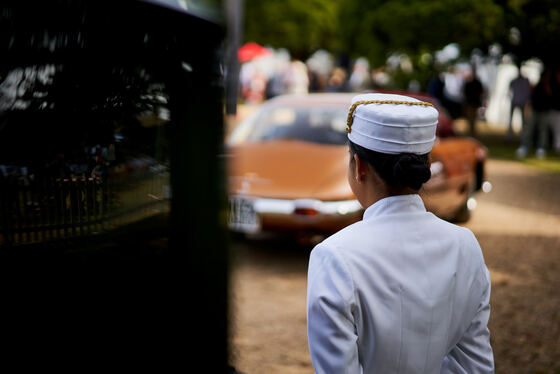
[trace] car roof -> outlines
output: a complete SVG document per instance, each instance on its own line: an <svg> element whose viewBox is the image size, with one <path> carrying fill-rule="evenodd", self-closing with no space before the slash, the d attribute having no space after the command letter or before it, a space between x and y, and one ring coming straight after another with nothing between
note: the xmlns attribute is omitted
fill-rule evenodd
<svg viewBox="0 0 560 374"><path fill-rule="evenodd" d="M277 96L268 100L267 103L281 105L295 105L295 106L315 104L319 105L326 104L350 104L353 97L360 93L311 93L307 94L299 94L301 95L290 94Z"/></svg>
<svg viewBox="0 0 560 374"><path fill-rule="evenodd" d="M289 94L277 96L268 100L267 103L271 104L280 105L302 106L307 105L339 104L350 105L352 98L357 95L369 93L382 93L406 95L421 100L430 102L434 104L439 108L440 104L437 99L426 93L418 92L419 93L414 92L414 93L403 90L371 90L373 91L357 92L351 92L335 93L329 92L300 94Z"/></svg>

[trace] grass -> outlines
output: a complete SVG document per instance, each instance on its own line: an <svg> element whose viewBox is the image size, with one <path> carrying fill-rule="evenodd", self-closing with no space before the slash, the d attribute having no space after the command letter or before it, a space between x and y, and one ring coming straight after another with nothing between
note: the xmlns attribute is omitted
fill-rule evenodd
<svg viewBox="0 0 560 374"><path fill-rule="evenodd" d="M536 168L543 171L560 174L560 155L554 154L553 150L548 150L546 158L542 159L535 157L534 152L530 152L526 158L522 159L517 158L515 152L518 146L518 142L510 143L506 142L504 137L497 138L495 137L481 137L481 141L488 149L490 158L514 161L522 163Z"/></svg>

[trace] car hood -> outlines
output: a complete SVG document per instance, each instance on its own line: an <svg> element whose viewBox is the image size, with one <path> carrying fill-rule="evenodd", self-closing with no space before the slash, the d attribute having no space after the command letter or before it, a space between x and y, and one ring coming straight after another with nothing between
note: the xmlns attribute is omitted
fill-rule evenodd
<svg viewBox="0 0 560 374"><path fill-rule="evenodd" d="M346 174L348 159L348 147L339 145L323 145L297 141L268 141L233 146L229 148L228 159L229 193L234 194L242 194L261 197L283 199L316 199L326 201L333 201L355 199L347 182Z"/></svg>

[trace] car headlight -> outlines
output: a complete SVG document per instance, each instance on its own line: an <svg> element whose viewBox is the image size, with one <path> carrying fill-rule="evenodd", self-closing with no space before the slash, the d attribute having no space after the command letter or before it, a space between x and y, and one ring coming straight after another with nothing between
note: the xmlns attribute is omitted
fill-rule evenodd
<svg viewBox="0 0 560 374"><path fill-rule="evenodd" d="M439 161L431 162L430 169L432 177L434 177L438 175L443 173L444 169L444 167L443 163Z"/></svg>

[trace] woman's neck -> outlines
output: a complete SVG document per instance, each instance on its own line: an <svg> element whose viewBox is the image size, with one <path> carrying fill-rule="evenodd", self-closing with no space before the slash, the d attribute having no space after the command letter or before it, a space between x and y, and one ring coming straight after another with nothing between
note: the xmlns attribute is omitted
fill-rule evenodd
<svg viewBox="0 0 560 374"><path fill-rule="evenodd" d="M371 176L366 184L361 197L359 200L363 207L368 207L380 200L387 197L394 196L406 195L411 194L417 194L417 191L409 187L393 187L388 185L376 174Z"/></svg>

